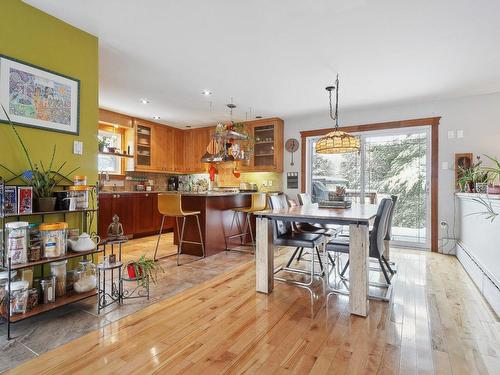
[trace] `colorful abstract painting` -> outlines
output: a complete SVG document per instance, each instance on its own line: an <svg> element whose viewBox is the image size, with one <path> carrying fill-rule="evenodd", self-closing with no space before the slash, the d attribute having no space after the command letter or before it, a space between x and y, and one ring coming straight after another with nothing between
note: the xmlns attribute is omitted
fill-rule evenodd
<svg viewBox="0 0 500 375"><path fill-rule="evenodd" d="M8 111L9 117L18 124L37 127L76 134L78 133L78 101L79 81L63 76L5 57L0 57L0 102ZM4 120L0 113L0 121Z"/></svg>

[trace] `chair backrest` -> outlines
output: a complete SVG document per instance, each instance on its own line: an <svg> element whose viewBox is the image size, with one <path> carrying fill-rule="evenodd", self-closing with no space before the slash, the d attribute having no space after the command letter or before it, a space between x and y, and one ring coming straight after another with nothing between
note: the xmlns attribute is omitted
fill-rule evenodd
<svg viewBox="0 0 500 375"><path fill-rule="evenodd" d="M312 186L313 190L313 194L316 198L317 201L325 200L329 200L328 199L329 192L327 188L322 182L318 181L314 181Z"/></svg>
<svg viewBox="0 0 500 375"><path fill-rule="evenodd" d="M312 201L310 194L306 193L300 193L296 196L298 196L298 201L301 206L308 206L313 204Z"/></svg>
<svg viewBox="0 0 500 375"><path fill-rule="evenodd" d="M275 224L273 230L273 237L276 238L285 234L292 232L292 223L278 220L273 221ZM288 203L284 194L277 195L273 195L269 196L269 204L271 209L274 210L286 208L288 207Z"/></svg>
<svg viewBox="0 0 500 375"><path fill-rule="evenodd" d="M394 213L396 205L398 198L399 197L395 195L391 195L392 203L393 203L389 214L387 226L387 233L385 237L385 240L391 240L392 232L392 225Z"/></svg>
<svg viewBox="0 0 500 375"><path fill-rule="evenodd" d="M266 208L266 194L264 193L252 193L251 198L251 210L254 211L258 211L265 210Z"/></svg>
<svg viewBox="0 0 500 375"><path fill-rule="evenodd" d="M369 252L371 257L379 258L383 254L384 250L384 240L387 233L387 227L388 219L391 208L393 204L391 199L387 198L383 198L379 205L370 237L370 245Z"/></svg>
<svg viewBox="0 0 500 375"><path fill-rule="evenodd" d="M181 194L175 193L158 193L158 211L164 216L176 216L174 217L184 216L184 212L182 210L181 198Z"/></svg>

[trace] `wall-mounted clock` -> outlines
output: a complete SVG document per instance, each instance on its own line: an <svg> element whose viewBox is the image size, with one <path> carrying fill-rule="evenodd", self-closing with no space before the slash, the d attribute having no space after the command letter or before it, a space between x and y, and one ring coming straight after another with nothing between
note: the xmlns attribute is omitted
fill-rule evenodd
<svg viewBox="0 0 500 375"><path fill-rule="evenodd" d="M299 146L299 142L297 139L291 138L286 141L285 146L286 151L290 152L291 154L291 166L294 166L294 161L293 157L295 152L298 150Z"/></svg>

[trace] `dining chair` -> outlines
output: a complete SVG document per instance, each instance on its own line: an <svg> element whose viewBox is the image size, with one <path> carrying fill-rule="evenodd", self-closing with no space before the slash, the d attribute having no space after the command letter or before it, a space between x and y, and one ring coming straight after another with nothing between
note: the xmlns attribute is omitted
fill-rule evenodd
<svg viewBox="0 0 500 375"><path fill-rule="evenodd" d="M314 252L316 251L320 259L319 252L319 248L325 244L326 240L324 234L319 234L294 231L292 222L279 220L274 220L273 227L273 243L278 246L296 247L293 258L300 247L310 249ZM274 270L275 280L284 282L300 286L308 286L312 285L315 276L321 276L321 274L316 274L314 266L316 257L312 256L310 262L310 271L305 270L288 268L289 262L286 267L280 266ZM281 209L288 208L288 201L284 194L274 195L269 196L269 205L271 209ZM276 276L281 271L310 275L309 282L303 282L284 278Z"/></svg>
<svg viewBox="0 0 500 375"><path fill-rule="evenodd" d="M388 260L386 261L390 261L390 242L392 239L392 224L395 210L396 204L398 200L398 196L396 195L391 195L391 197L393 204L390 211L388 221L387 229L387 233L384 240L384 257Z"/></svg>
<svg viewBox="0 0 500 375"><path fill-rule="evenodd" d="M391 198L384 198L380 203L375 218L373 227L369 235L369 257L377 259L387 284L391 285L391 279L395 272L392 269L386 258L384 256L384 243L387 233L387 228L389 216L393 203ZM349 254L349 237L338 237L327 243L326 248L327 252L333 252ZM343 277L349 266L349 260L347 260L346 264L339 276ZM392 275L389 277L388 272Z"/></svg>

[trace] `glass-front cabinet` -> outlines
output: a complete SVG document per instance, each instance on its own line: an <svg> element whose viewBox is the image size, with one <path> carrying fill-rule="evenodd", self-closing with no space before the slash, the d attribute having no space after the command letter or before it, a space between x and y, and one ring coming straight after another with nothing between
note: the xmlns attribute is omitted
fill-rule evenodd
<svg viewBox="0 0 500 375"><path fill-rule="evenodd" d="M254 142L253 150L250 154L248 162L242 166L244 170L267 171L274 171L281 172L283 169L283 121L278 118L267 119L251 121L246 123Z"/></svg>

